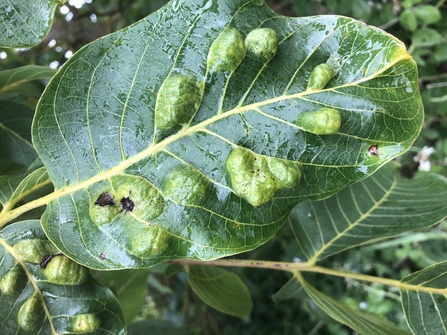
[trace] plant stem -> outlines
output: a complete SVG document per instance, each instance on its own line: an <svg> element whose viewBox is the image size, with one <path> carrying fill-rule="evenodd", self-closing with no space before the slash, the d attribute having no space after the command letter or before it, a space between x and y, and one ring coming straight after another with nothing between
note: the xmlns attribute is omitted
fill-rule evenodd
<svg viewBox="0 0 447 335"><path fill-rule="evenodd" d="M272 261L257 261L233 259L220 259L212 261L202 261L181 259L183 260L171 260L170 263L174 263L184 265L219 266L232 267L243 267L269 269L276 270L287 271L294 274L297 272L311 272L347 278L350 278L362 281L377 283L389 286L396 287L400 289L435 294L447 295L447 289L441 289L416 285L407 284L397 280L378 277L356 273L342 271L318 266L307 263L276 262Z"/></svg>

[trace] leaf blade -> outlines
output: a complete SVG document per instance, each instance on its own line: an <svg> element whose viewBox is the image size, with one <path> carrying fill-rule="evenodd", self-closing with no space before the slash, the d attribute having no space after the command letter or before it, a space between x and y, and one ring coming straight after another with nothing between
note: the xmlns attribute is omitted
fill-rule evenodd
<svg viewBox="0 0 447 335"><path fill-rule="evenodd" d="M411 180L399 177L396 171L397 166L391 163L368 179L344 189L333 197L320 202L301 202L292 212L290 223L294 231L295 237L304 255L312 263L342 251L359 245L373 239L379 239L399 234L403 232L433 225L444 218L447 214L445 207L447 184L444 178L434 174L421 173Z"/></svg>
<svg viewBox="0 0 447 335"><path fill-rule="evenodd" d="M192 289L203 301L212 307L224 313L240 317L247 316L250 312L253 306L250 293L240 277L233 273L219 267L203 266L188 266L188 279Z"/></svg>
<svg viewBox="0 0 447 335"><path fill-rule="evenodd" d="M317 290L303 279L301 281L306 292L319 307L330 316L336 320L350 327L354 330L365 335L379 335L377 334L389 335L393 334L400 335L409 334L407 331L403 330L388 322L376 316L354 310L348 307Z"/></svg>
<svg viewBox="0 0 447 335"><path fill-rule="evenodd" d="M0 45L6 47L18 48L34 46L41 42L48 33L51 27L55 10L58 5L58 1L53 1L39 0L28 3L16 0L10 0L0 3L0 13L2 13L2 17L0 20L0 29L5 32L0 37Z"/></svg>
<svg viewBox="0 0 447 335"><path fill-rule="evenodd" d="M98 40L75 54L53 78L39 103L33 127L33 141L57 190L64 189L48 206L42 222L49 237L65 253L94 269L145 267L175 258L212 259L253 249L269 240L282 225L293 206L304 197L319 199L329 196L345 186L363 178L409 147L422 125L422 107L418 93L416 67L401 42L353 20L335 16L295 19L281 17L259 2L220 2L211 6L203 0L190 1L174 1L152 15L130 27ZM220 74L207 66L208 52L216 39L230 26L236 25L243 35L264 23L278 34L279 47L277 54L269 60L261 60L248 54L235 70ZM275 191L260 199L243 196L244 187L236 188L229 176L228 160L235 148L242 148L253 158L262 160L264 174L258 177L268 184L273 174L265 167L273 161L282 166L282 171L303 170L301 183L271 182ZM164 92L185 92L181 87L203 89L201 104L196 113L170 128L171 122L163 122L162 129L157 129L157 111ZM329 100L334 100L333 107L340 110L342 123L339 132L323 136L303 129L295 123L298 114L326 107ZM134 200L138 189L131 180L144 182L151 191L157 190L160 197L154 197L163 209L157 218L143 218L127 209L142 206ZM314 67L327 61L338 72L323 89L306 91L308 80ZM115 219L100 218L101 224L96 224L90 215L79 214L79 208L90 208L90 212L98 212L94 205L104 192L114 199L109 215ZM156 236L164 235L162 252L160 248L144 251L144 245L132 245L134 237L141 234L141 230L152 230ZM169 78L183 76L197 80L184 79L187 84L174 87ZM114 191L119 179L128 181L127 189L119 192ZM360 52L365 44L356 35L374 42L368 52ZM380 142L380 157L371 155L368 148ZM178 191L184 187L165 186L171 181L191 187L186 191ZM170 24L173 20L181 34L173 34ZM117 214L122 199L128 199L121 214ZM195 91L189 105L196 106L198 98ZM175 119L178 111L174 108L168 120ZM67 231L76 231L78 236L68 238ZM303 40L307 41L305 48L295 48ZM350 62L360 64L361 70L349 66ZM403 98L409 108L404 110L400 106ZM256 187L257 180L253 180L255 193L262 194ZM110 254L110 258L100 259L99 254ZM276 85L267 84L277 76ZM383 94L383 98L373 94L378 90Z"/></svg>
<svg viewBox="0 0 447 335"><path fill-rule="evenodd" d="M87 275L79 283L71 281L76 276L75 272L71 272L69 276L62 277L65 281L70 280L70 284L61 284L61 271L67 270L61 267L55 275L59 277L52 277L48 272L52 262L65 256L54 257L44 270L39 264L40 260L55 248L50 245L37 219L13 224L2 230L0 238L0 268L1 288L2 292L0 310L0 328L3 335L16 334L21 328L44 333L87 332L98 333L108 331L118 334L125 334L124 318L118 302L112 293L106 288L101 286L88 275L88 270L83 270ZM38 297L36 303L30 305L28 316L24 318L23 306L34 296ZM19 280L9 280L15 278L15 269L20 270ZM79 323L83 325L81 329L77 329ZM59 263L68 264L73 261ZM71 266L72 270L77 266Z"/></svg>
<svg viewBox="0 0 447 335"><path fill-rule="evenodd" d="M447 262L441 262L405 277L400 282L411 285L437 289L437 291L432 293L400 288L402 299L402 305L408 325L414 334L436 334L440 332L446 332L447 326L446 322L447 308L447 303L444 295L439 293L439 289L444 290L446 286L447 280L446 272L447 268Z"/></svg>

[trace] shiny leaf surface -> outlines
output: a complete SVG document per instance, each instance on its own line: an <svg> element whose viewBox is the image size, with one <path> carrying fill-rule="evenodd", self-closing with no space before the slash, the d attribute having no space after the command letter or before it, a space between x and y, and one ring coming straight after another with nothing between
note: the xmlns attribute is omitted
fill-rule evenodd
<svg viewBox="0 0 447 335"><path fill-rule="evenodd" d="M33 142L56 188L42 220L44 229L51 240L66 254L89 267L101 269L145 267L175 258L213 259L253 249L271 238L283 224L294 205L303 198L322 199L367 176L411 145L420 130L423 114L418 90L416 66L402 43L379 30L345 17L329 16L293 19L273 13L262 1L230 0L224 1L174 0L157 12L129 27L100 39L73 55L48 85L39 103L33 126ZM259 27L273 29L277 40L266 34L270 40L245 50L244 37ZM313 71L319 64L328 64L334 71ZM379 153L370 151L375 146Z"/></svg>
<svg viewBox="0 0 447 335"><path fill-rule="evenodd" d="M0 33L0 46L19 48L30 47L36 45L42 41L48 33L51 27L55 10L59 3L64 3L64 0L35 0L31 1L11 0L4 0L0 2Z"/></svg>
<svg viewBox="0 0 447 335"><path fill-rule="evenodd" d="M421 292L413 290L400 289L402 300L402 304L408 325L414 334L421 335L443 334L447 333L447 301L446 296L447 292L445 288L447 287L447 262L442 262L426 268L422 270L407 276L400 281L403 283L428 288L434 288L433 292Z"/></svg>
<svg viewBox="0 0 447 335"><path fill-rule="evenodd" d="M412 179L406 179L399 176L395 163L390 163L375 174L367 179L348 187L330 198L323 201L305 201L300 203L293 209L289 221L304 258L312 263L339 252L359 245L373 239L383 238L435 224L447 216L447 180L440 175L428 173L419 173Z"/></svg>
<svg viewBox="0 0 447 335"><path fill-rule="evenodd" d="M236 316L247 316L250 312L253 306L250 293L244 282L236 274L219 267L207 266L190 266L187 268L189 284L196 294L206 303L212 307L224 313Z"/></svg>
<svg viewBox="0 0 447 335"><path fill-rule="evenodd" d="M88 270L70 260L65 256L57 254L57 250L46 237L38 220L17 222L5 228L0 235L0 331L2 335L31 333L36 334L63 334L68 333L85 334L125 334L124 318L118 302L110 290L100 285L88 275Z"/></svg>

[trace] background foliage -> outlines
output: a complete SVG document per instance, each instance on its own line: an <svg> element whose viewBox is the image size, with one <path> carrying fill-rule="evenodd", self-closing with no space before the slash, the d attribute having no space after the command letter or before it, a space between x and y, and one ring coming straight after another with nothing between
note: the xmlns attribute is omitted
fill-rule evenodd
<svg viewBox="0 0 447 335"><path fill-rule="evenodd" d="M159 331L165 327L173 335L172 325L183 325L178 330L179 334L195 333L199 328L203 334L253 334L262 329L265 334L352 334L352 330L337 322L305 295L302 299L293 299L282 302L281 296L275 295L291 276L286 273L263 269L236 268L230 271L239 275L249 288L254 305L250 314L241 319L221 313L210 307L197 297L189 273L177 269L172 265L163 264L145 271L127 270L114 273L92 272L95 278L112 290L125 308L124 317L127 322L137 320L168 320L173 323L157 323ZM418 64L420 87L426 114L421 134L410 151L398 158L402 176L413 177L418 170L430 170L442 176L447 176L447 37L447 7L444 1L407 0L403 1L362 0L292 1L270 1L269 5L278 12L290 16L337 14L350 16L383 29L402 40ZM166 1L124 0L111 1L94 0L77 7L74 2L68 2L63 10L57 9L53 28L43 42L36 47L26 50L0 49L1 70L32 64L58 68L77 50L97 38L127 26L146 16L163 5ZM329 268L399 280L412 273L445 260L447 225L444 220L434 227L422 229L416 232L402 234L388 240L369 244L325 258L320 264ZM322 292L356 310L385 316L403 329L407 328L397 289L378 283L369 284L362 281L319 274L306 274L306 279ZM260 248L234 258L295 262L300 252L294 236L293 220L270 241ZM43 89L45 82L34 82L27 87L27 107L20 103L21 111L30 124L35 104ZM25 170L36 157L31 153L24 160L23 165L8 168ZM137 334L139 325L129 327L129 332ZM15 108L13 100L7 108ZM272 304L272 296L277 303Z"/></svg>

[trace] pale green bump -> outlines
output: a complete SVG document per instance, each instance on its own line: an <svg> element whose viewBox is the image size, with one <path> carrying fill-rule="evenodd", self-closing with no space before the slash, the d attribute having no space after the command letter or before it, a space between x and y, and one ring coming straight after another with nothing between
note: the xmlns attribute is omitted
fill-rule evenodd
<svg viewBox="0 0 447 335"><path fill-rule="evenodd" d="M245 42L245 46L248 52L254 55L262 58L266 60L270 59L277 53L278 47L278 42L277 37L275 31L269 28L258 28L251 31L246 37Z"/></svg>
<svg viewBox="0 0 447 335"><path fill-rule="evenodd" d="M37 293L34 293L31 297L27 299L21 307L18 313L17 320L19 327L28 332L34 331L38 328L40 324L39 320L39 316L43 307L40 299Z"/></svg>
<svg viewBox="0 0 447 335"><path fill-rule="evenodd" d="M49 240L29 239L31 240L27 240L21 241L14 245L13 249L14 249L16 253L20 256L23 261L31 263L38 264L41 262L43 256L57 253L58 251Z"/></svg>
<svg viewBox="0 0 447 335"><path fill-rule="evenodd" d="M110 189L101 189L97 190L90 205L90 215L93 222L99 226L119 220L121 213L126 214L121 201L124 198L129 198L133 203L135 207L131 210L132 214L143 220L149 220L160 216L164 209L165 205L164 199L160 193L148 180L143 177L124 174L119 174L114 176L110 179L111 185ZM100 206L99 203L105 204L101 201L101 194L106 194L113 199L113 205L111 201L106 201L107 205Z"/></svg>
<svg viewBox="0 0 447 335"><path fill-rule="evenodd" d="M271 157L267 158L269 168L278 180L277 184L279 188L287 188L296 186L302 178L302 168L300 163Z"/></svg>
<svg viewBox="0 0 447 335"><path fill-rule="evenodd" d="M204 87L203 82L198 80L195 76L184 74L172 74L167 77L163 83L158 93L155 108L155 124L158 129L171 129L182 125L188 123L195 114L199 108L201 103Z"/></svg>
<svg viewBox="0 0 447 335"><path fill-rule="evenodd" d="M81 334L88 333L98 330L101 324L101 320L96 314L90 313L86 313L88 314L79 314L74 316L70 318L71 323L73 332L77 334Z"/></svg>
<svg viewBox="0 0 447 335"><path fill-rule="evenodd" d="M49 282L56 284L65 285L77 285L83 283L87 278L88 272L87 268L73 261L67 257L62 255L53 257L45 269L42 270Z"/></svg>
<svg viewBox="0 0 447 335"><path fill-rule="evenodd" d="M246 149L240 148L235 148L230 154L227 160L226 166L229 173L233 190L237 195L245 199L253 206L260 206L273 198L277 188L277 182L275 177L269 168L266 158L260 155L257 155Z"/></svg>
<svg viewBox="0 0 447 335"><path fill-rule="evenodd" d="M336 74L333 68L328 63L324 63L316 66L311 73L308 82L307 91L317 91L323 89L328 83Z"/></svg>
<svg viewBox="0 0 447 335"><path fill-rule="evenodd" d="M160 193L145 177L121 174L111 178L112 185L115 191L116 198L122 208L120 201L124 198L129 198L134 203L134 207L131 213L143 220L151 220L161 215L165 206L165 201Z"/></svg>
<svg viewBox="0 0 447 335"><path fill-rule="evenodd" d="M166 197L167 197L181 205L192 204L197 205L203 202L211 188L211 184L209 180L196 169L188 165L180 165L170 171L166 177L163 187L163 191Z"/></svg>
<svg viewBox="0 0 447 335"><path fill-rule="evenodd" d="M297 119L296 124L304 130L315 134L322 135L334 134L338 132L341 126L341 115L339 111L335 109L325 107L318 110L306 112L299 114Z"/></svg>
<svg viewBox="0 0 447 335"><path fill-rule="evenodd" d="M169 247L172 240L172 235L167 231L159 227L155 226L150 226L141 231L137 236L132 239L131 244L131 252L137 256L145 258L152 257L156 257L162 255Z"/></svg>
<svg viewBox="0 0 447 335"><path fill-rule="evenodd" d="M20 290L20 286L21 280L24 275L23 271L20 267L16 266L15 267L8 271L5 275L0 282L0 291L1 291L6 295L11 295L15 294Z"/></svg>
<svg viewBox="0 0 447 335"><path fill-rule="evenodd" d="M218 36L211 46L207 58L207 64L210 71L216 71L221 72L226 71L230 72L235 70L243 60L246 52L244 40L242 34L235 28L227 28Z"/></svg>
<svg viewBox="0 0 447 335"><path fill-rule="evenodd" d="M94 201L90 204L90 216L93 222L98 226L112 222L117 215L121 212L121 205L117 199L113 197L113 193L110 189L107 192L101 191L96 192L95 196L93 197ZM113 203L111 202L107 203L101 202L101 198L102 194L106 194L113 199ZM103 205L99 205L100 202Z"/></svg>

